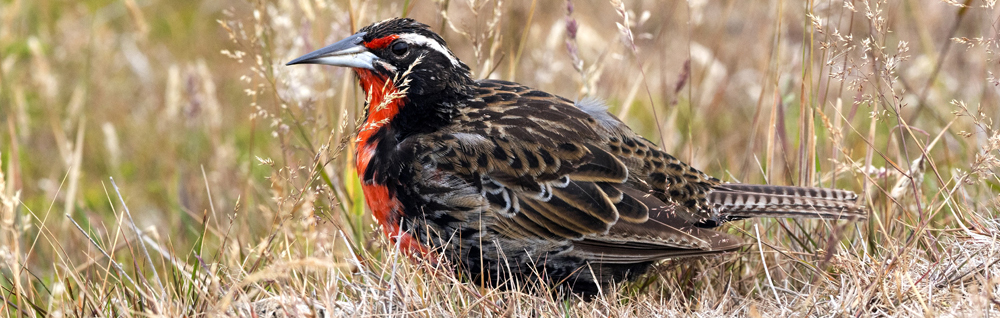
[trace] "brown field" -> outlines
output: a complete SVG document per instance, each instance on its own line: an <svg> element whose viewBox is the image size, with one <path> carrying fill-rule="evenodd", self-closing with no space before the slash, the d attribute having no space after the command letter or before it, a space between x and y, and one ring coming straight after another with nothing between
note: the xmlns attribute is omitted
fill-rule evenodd
<svg viewBox="0 0 1000 318"><path fill-rule="evenodd" d="M992 1L626 1L585 0L561 1L480 1L474 0L324 1L0 0L0 314L7 316L252 316L250 312L284 314L321 312L333 316L663 316L1000 316L1000 221L996 218L1000 192L1000 133L991 126L1000 113L1000 12ZM653 274L590 302L482 288L425 263L410 262L377 234L364 205L353 163L352 135L365 100L350 71L327 66L284 67L289 60L349 35L364 25L394 16L410 16L434 27L478 77L513 80L573 99L607 99L611 112L667 151L725 181L843 188L862 193L872 217L861 223L784 219L758 219L731 223L725 230L743 235L750 244L741 252L712 257L664 261ZM579 25L575 39L567 35L567 20Z"/></svg>

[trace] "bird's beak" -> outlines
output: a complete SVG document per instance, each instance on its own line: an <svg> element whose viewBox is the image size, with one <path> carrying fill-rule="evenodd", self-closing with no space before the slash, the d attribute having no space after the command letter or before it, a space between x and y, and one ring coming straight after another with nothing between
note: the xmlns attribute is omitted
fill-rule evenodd
<svg viewBox="0 0 1000 318"><path fill-rule="evenodd" d="M360 32L335 43L302 56L286 64L286 65L307 64L320 64L374 70L373 63L379 58L372 53L362 44L365 32Z"/></svg>

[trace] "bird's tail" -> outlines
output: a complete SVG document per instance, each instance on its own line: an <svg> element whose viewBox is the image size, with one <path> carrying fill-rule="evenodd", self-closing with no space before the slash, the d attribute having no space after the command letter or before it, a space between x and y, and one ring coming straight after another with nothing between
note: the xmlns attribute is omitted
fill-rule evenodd
<svg viewBox="0 0 1000 318"><path fill-rule="evenodd" d="M709 202L720 221L741 219L753 217L786 217L833 219L849 219L860 220L867 219L868 214L864 206L858 202L858 196L853 192L835 189L804 187L738 184L722 184L715 187L708 197Z"/></svg>

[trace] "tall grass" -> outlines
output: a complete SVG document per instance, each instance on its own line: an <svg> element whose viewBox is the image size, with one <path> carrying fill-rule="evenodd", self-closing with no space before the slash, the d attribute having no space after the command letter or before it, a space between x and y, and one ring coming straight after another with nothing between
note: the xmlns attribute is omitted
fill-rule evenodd
<svg viewBox="0 0 1000 318"><path fill-rule="evenodd" d="M983 316L1000 314L998 210L1000 136L992 121L998 116L997 11L993 1L835 1L773 2L547 1L185 1L62 2L13 0L0 3L0 201L0 312L7 316L167 316L279 314L461 316L760 316L771 315L824 316ZM669 152L726 181L844 188L862 193L872 217L864 223L753 219L728 226L751 242L744 251L715 257L664 261L651 274L591 302L483 288L453 277L447 269L409 260L379 235L366 211L353 165L353 135L365 99L347 69L318 66L283 67L286 61L351 34L364 25L394 16L409 16L433 26L479 77L513 80L573 99L592 97L608 100L612 112Z"/></svg>

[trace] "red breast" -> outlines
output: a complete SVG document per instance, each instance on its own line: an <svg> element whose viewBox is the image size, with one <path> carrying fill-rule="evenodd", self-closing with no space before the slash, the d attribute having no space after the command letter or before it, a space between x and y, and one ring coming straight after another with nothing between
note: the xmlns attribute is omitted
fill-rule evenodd
<svg viewBox="0 0 1000 318"><path fill-rule="evenodd" d="M365 121L359 129L356 141L356 170L359 176L364 176L370 162L376 151L378 140L373 140L372 136L383 126L388 124L398 113L405 102L404 98L396 96L397 89L393 82L384 77L365 69L354 69L359 76L360 82L368 97L368 115ZM420 244L408 233L400 231L399 223L402 211L401 202L391 193L386 185L362 180L362 189L367 204L372 211L374 217L381 226L384 233L406 253L412 255L425 255L429 250Z"/></svg>

